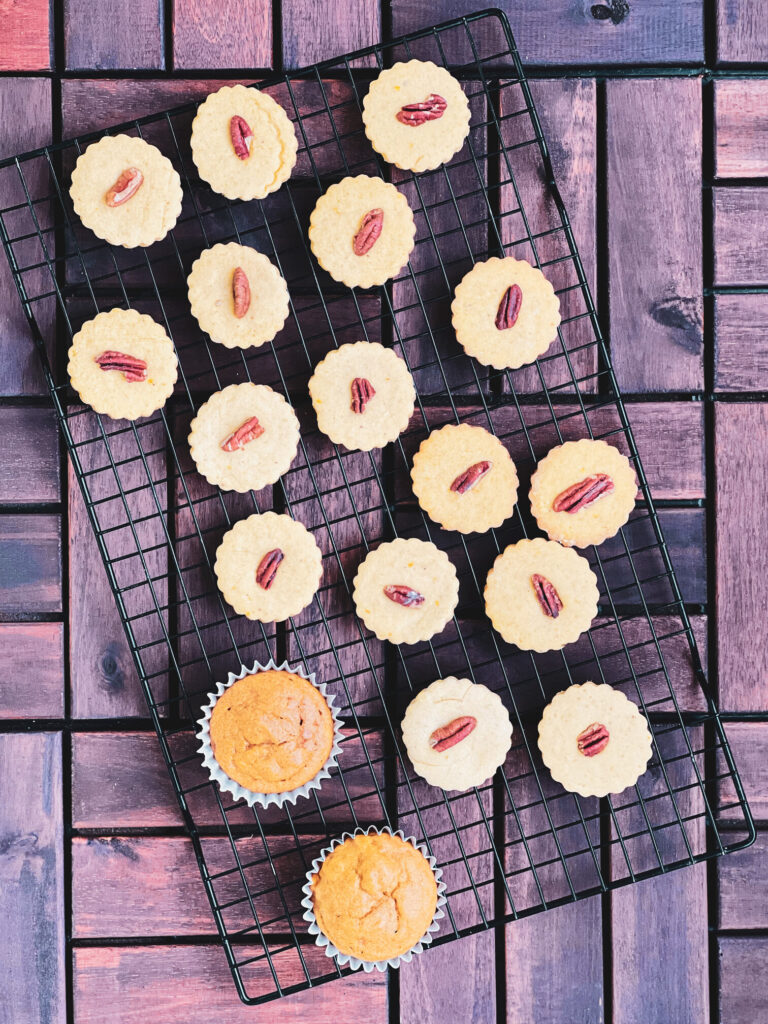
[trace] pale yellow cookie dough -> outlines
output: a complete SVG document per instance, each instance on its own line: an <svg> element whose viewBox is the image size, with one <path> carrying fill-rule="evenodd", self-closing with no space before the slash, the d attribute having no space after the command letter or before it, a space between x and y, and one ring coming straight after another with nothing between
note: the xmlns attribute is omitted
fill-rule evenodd
<svg viewBox="0 0 768 1024"><path fill-rule="evenodd" d="M379 178L360 175L356 177L348 177L333 185L320 197L311 214L308 234L312 250L320 266L334 278L350 287L370 287L383 284L398 273L407 263L414 244L416 228L412 212L404 195L392 185ZM380 235L368 252L356 256L353 246L365 215L376 209L383 211L383 223Z"/></svg>
<svg viewBox="0 0 768 1024"><path fill-rule="evenodd" d="M220 591L235 611L251 619L264 622L280 622L301 612L312 600L319 586L322 573L322 555L313 535L299 522L284 514L266 512L252 515L236 523L225 535L217 551L214 569ZM283 557L270 588L266 589L258 584L256 578L257 570L264 556L276 549L282 551Z"/></svg>
<svg viewBox="0 0 768 1024"><path fill-rule="evenodd" d="M96 412L118 419L134 420L148 416L162 408L173 390L178 374L178 362L173 344L161 326L149 316L132 309L127 310L116 308L87 321L75 335L68 353L68 372L72 386L82 400ZM147 380L129 382L119 370L105 370L95 361L106 352L117 352L143 360L147 365Z"/></svg>
<svg viewBox="0 0 768 1024"><path fill-rule="evenodd" d="M608 685L588 682L581 685L574 685L559 693L544 710L538 729L538 743L544 763L549 769L552 777L566 789L586 797L603 797L610 793L619 793L633 785L645 771L652 752L652 741L647 722L638 709L624 694ZM578 737L593 725L603 725L608 732L608 741L604 749L589 757L578 749Z"/></svg>
<svg viewBox="0 0 768 1024"><path fill-rule="evenodd" d="M568 546L583 547L600 544L614 535L627 521L635 505L637 494L637 482L634 470L628 459L614 447L601 440L582 439L568 442L551 450L539 464L531 480L530 498L531 510L540 527L550 538ZM570 487L596 474L607 474L613 482L613 490L598 497L593 502L574 512L555 512L552 507L558 496Z"/></svg>
<svg viewBox="0 0 768 1024"><path fill-rule="evenodd" d="M397 63L391 68L383 70L372 83L363 102L363 119L366 133L373 147L387 161L402 169L417 171L431 170L448 161L461 149L469 132L470 114L469 103L460 84L446 69L430 61L411 60ZM447 103L441 116L418 125L401 123L396 116L404 106L426 102L432 94L440 97Z"/></svg>
<svg viewBox="0 0 768 1024"><path fill-rule="evenodd" d="M202 103L192 124L191 145L193 159L200 175L214 190L230 199L250 200L263 198L276 190L289 178L297 158L298 145L294 127L282 107L271 97L255 88L237 85L222 87ZM232 140L230 124L233 115L244 119L253 134L249 157L242 159L237 156Z"/></svg>
<svg viewBox="0 0 768 1024"><path fill-rule="evenodd" d="M541 652L560 649L567 644L575 642L589 627L597 613L599 596L596 576L583 556L552 541L537 538L532 540L523 539L507 547L496 559L488 575L484 595L486 612L494 627L506 641L523 649ZM555 617L548 615L537 597L533 579L534 575L547 580L554 588L561 607L553 606L558 613Z"/></svg>
<svg viewBox="0 0 768 1024"><path fill-rule="evenodd" d="M510 748L513 729L509 715L499 696L483 685L453 676L436 681L418 694L409 704L402 722L403 741L414 768L429 784L447 790L464 791L481 785L488 780L503 763ZM440 751L435 750L430 740L434 732L464 717L474 718L476 723L472 731L456 744Z"/></svg>
<svg viewBox="0 0 768 1024"><path fill-rule="evenodd" d="M89 146L79 158L73 171L70 192L75 212L80 219L94 234L112 244L130 248L141 246L146 247L163 238L176 223L182 208L182 190L180 178L169 160L154 146L139 138L121 134L105 137ZM143 176L143 182L136 192L124 202L115 206L107 205L106 196L128 169L137 169Z"/></svg>
<svg viewBox="0 0 768 1024"><path fill-rule="evenodd" d="M499 369L515 369L532 362L546 351L555 339L561 319L559 302L552 285L542 272L525 261L507 257L492 257L488 261L476 263L457 286L452 304L452 320L457 339L467 353L483 364ZM495 324L499 308L507 289L515 285L520 287L522 298L516 322L509 328L499 330Z"/></svg>
<svg viewBox="0 0 768 1024"><path fill-rule="evenodd" d="M458 580L455 569L446 554L431 543L416 539L399 539L382 544L368 554L360 566L354 581L353 597L357 613L371 631L381 640L388 640L395 644L413 644L427 639L443 630L452 617L458 601ZM423 602L406 606L390 599L385 593L385 587L402 587L424 598Z"/></svg>
<svg viewBox="0 0 768 1024"><path fill-rule="evenodd" d="M414 409L415 391L413 380L404 361L393 351L378 343L361 341L342 345L328 354L317 366L309 382L309 392L317 418L319 429L336 444L341 444L351 450L367 451L381 447L394 440L407 427ZM352 411L352 383L358 379L368 380L375 393L365 403L361 412Z"/></svg>
<svg viewBox="0 0 768 1024"><path fill-rule="evenodd" d="M413 489L419 503L429 516L446 529L464 533L483 532L500 525L513 514L517 496L518 478L514 463L500 440L482 427L465 424L457 425L449 424L433 432L422 443L414 458L411 474ZM467 491L452 490L452 485L470 470L483 471L487 462L490 466Z"/></svg>
<svg viewBox="0 0 768 1024"><path fill-rule="evenodd" d="M296 455L300 437L298 420L292 408L284 398L267 386L247 382L229 386L214 394L200 408L190 427L189 441L190 451L199 472L213 485L223 489L241 492L256 490L276 482L289 468ZM263 432L234 451L223 450L221 446L236 431L254 416Z"/></svg>
<svg viewBox="0 0 768 1024"><path fill-rule="evenodd" d="M187 283L191 310L203 330L216 342L230 348L256 347L272 340L284 325L289 313L289 294L285 280L268 258L253 248L235 243L219 244L203 251L193 265ZM239 318L235 314L233 279L236 268L241 268L247 276L250 290L250 304L245 315Z"/></svg>

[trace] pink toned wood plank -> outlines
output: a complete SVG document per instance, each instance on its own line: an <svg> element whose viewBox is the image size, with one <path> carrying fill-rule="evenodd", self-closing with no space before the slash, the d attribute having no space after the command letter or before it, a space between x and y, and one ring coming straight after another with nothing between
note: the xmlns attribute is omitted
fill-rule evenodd
<svg viewBox="0 0 768 1024"><path fill-rule="evenodd" d="M719 939L720 1007L720 1024L739 1024L743 1022L764 1020L768 1015L768 939L764 937L744 938L733 938L725 937Z"/></svg>
<svg viewBox="0 0 768 1024"><path fill-rule="evenodd" d="M620 386L626 391L696 390L703 386L702 338L703 310L701 259L701 204L698 186L701 166L701 83L696 79L613 80L607 84L608 164L611 353Z"/></svg>
<svg viewBox="0 0 768 1024"><path fill-rule="evenodd" d="M29 71L50 68L50 7L49 0L26 0L22 3L17 0L0 0L0 22L3 26L3 46L0 50L0 71Z"/></svg>
<svg viewBox="0 0 768 1024"><path fill-rule="evenodd" d="M60 499L59 478L59 437L52 409L27 406L6 406L0 410L0 435L3 439L3 451L0 457L0 502L21 504L30 503L55 502Z"/></svg>
<svg viewBox="0 0 768 1024"><path fill-rule="evenodd" d="M753 177L768 174L768 82L760 80L723 79L715 83L715 121L716 143L715 149L716 173L719 177Z"/></svg>
<svg viewBox="0 0 768 1024"><path fill-rule="evenodd" d="M764 494L768 483L768 458L765 441L768 424L768 407L760 404L729 404L719 405L716 410L715 457L717 490L716 507L717 542L716 562L720 705L725 710L766 710L768 706L768 655L764 644L745 643L745 638L762 636L764 625L763 609L768 599L768 574L763 542L768 524L768 513L763 502L754 497Z"/></svg>
<svg viewBox="0 0 768 1024"><path fill-rule="evenodd" d="M175 69L210 68L269 68L272 63L272 8L270 0L227 0L223 5L215 0L178 0L174 6L173 35L173 56Z"/></svg>
<svg viewBox="0 0 768 1024"><path fill-rule="evenodd" d="M762 242L761 228L768 216L768 191L758 188L715 188L713 192L714 212L715 279L715 285L740 285L762 284L768 281L768 252Z"/></svg>
<svg viewBox="0 0 768 1024"><path fill-rule="evenodd" d="M358 973L329 987L303 992L260 1011L239 1002L222 949L218 946L198 946L162 946L77 949L74 954L75 1017L79 1024L141 1024L149 1018L158 1018L166 1024L211 1024L211 1006L215 1005L217 1015L229 1024L251 1024L256 1019L279 1019L287 1024L338 1024L341 1005L345 1019L364 1024L384 1024L387 1020L387 975ZM243 970L255 995L275 991L265 960ZM282 985L296 984L306 978L292 953L275 957L276 968ZM311 944L304 952L311 971L323 975L332 969L321 951Z"/></svg>
<svg viewBox="0 0 768 1024"><path fill-rule="evenodd" d="M161 0L140 0L127 4L112 0L94 6L86 0L64 0L65 60L67 69L92 68L102 70L125 69L151 69L164 67L163 41L164 23L164 8Z"/></svg>
<svg viewBox="0 0 768 1024"><path fill-rule="evenodd" d="M760 390L768 388L768 294L720 294L715 300L716 336L716 372L715 383L717 391L741 391Z"/></svg>
<svg viewBox="0 0 768 1024"><path fill-rule="evenodd" d="M739 771L747 802L756 821L768 822L768 724L755 722L729 722L724 729L731 748L734 760ZM724 780L720 782L719 805L719 816L726 820L740 820L743 815L738 805L735 789L730 781ZM725 774L726 767L722 757L718 763L718 774Z"/></svg>
<svg viewBox="0 0 768 1024"><path fill-rule="evenodd" d="M754 845L746 850L724 857L718 861L719 895L719 928L724 929L747 929L768 928L768 833L760 832Z"/></svg>
<svg viewBox="0 0 768 1024"><path fill-rule="evenodd" d="M768 60L768 41L765 30L765 0L718 0L717 9L717 55L719 63L761 62Z"/></svg>
<svg viewBox="0 0 768 1024"><path fill-rule="evenodd" d="M7 783L0 808L0 911L4 923L0 937L0 960L3 965L3 1006L7 1019L32 1024L64 1024L66 1018L65 995L65 937L61 734L56 733L0 734L0 773Z"/></svg>
<svg viewBox="0 0 768 1024"><path fill-rule="evenodd" d="M400 976L400 1024L430 1024L454 1020L483 1022L495 1020L496 1005L494 977L495 969L494 932L490 931L429 950L411 962L409 969Z"/></svg>
<svg viewBox="0 0 768 1024"><path fill-rule="evenodd" d="M378 5L361 0L341 5L327 4L320 0L284 0L281 5L283 49L283 64L289 68L300 67L377 43L381 36L381 19Z"/></svg>
<svg viewBox="0 0 768 1024"><path fill-rule="evenodd" d="M4 580L0 594L0 611L4 614L39 612L57 612L61 610L61 534L59 517L50 515L5 515L0 518L0 579Z"/></svg>
<svg viewBox="0 0 768 1024"><path fill-rule="evenodd" d="M19 718L51 718L62 717L64 713L64 670L63 627L62 623L2 623L0 627L0 672L3 681L0 687L0 719ZM30 682L30 667L33 667L33 681Z"/></svg>

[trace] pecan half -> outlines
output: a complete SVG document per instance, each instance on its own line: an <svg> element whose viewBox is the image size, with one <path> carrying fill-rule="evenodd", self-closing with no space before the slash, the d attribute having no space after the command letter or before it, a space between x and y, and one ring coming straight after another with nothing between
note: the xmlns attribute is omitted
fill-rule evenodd
<svg viewBox="0 0 768 1024"><path fill-rule="evenodd" d="M377 394L369 379L357 377L351 382L351 392L352 400L350 408L356 414L362 414L371 398Z"/></svg>
<svg viewBox="0 0 768 1024"><path fill-rule="evenodd" d="M245 316L251 304L251 292L248 278L245 272L241 267L237 267L234 272L232 286L233 290L234 308L234 314L236 318L241 318Z"/></svg>
<svg viewBox="0 0 768 1024"><path fill-rule="evenodd" d="M256 416L249 418L238 428L227 437L220 445L221 450L228 452L233 452L242 448L251 441L259 437L264 433L264 429Z"/></svg>
<svg viewBox="0 0 768 1024"><path fill-rule="evenodd" d="M134 356L116 351L108 350L94 359L103 371L114 371L121 372L127 382L142 382L147 380L148 374L148 366L145 361Z"/></svg>
<svg viewBox="0 0 768 1024"><path fill-rule="evenodd" d="M453 480L450 486L451 491L463 494L472 489L490 470L492 466L492 462L487 460L478 462L470 466Z"/></svg>
<svg viewBox="0 0 768 1024"><path fill-rule="evenodd" d="M603 473L599 473L590 476L568 487L557 496L552 505L553 511L573 514L594 502L601 497L613 491L614 485L611 477Z"/></svg>
<svg viewBox="0 0 768 1024"><path fill-rule="evenodd" d="M530 579L537 598L544 614L554 619L558 617L563 605L558 593L552 583L547 579L539 574L533 574Z"/></svg>
<svg viewBox="0 0 768 1024"><path fill-rule="evenodd" d="M401 123L410 126L419 126L427 122L441 118L447 107L447 101L438 94L430 93L424 101L404 105L396 115L397 120Z"/></svg>
<svg viewBox="0 0 768 1024"><path fill-rule="evenodd" d="M248 124L245 119L238 115L233 115L230 120L230 133L231 139L236 155L242 160L248 159L251 154L251 148L253 141L253 134Z"/></svg>
<svg viewBox="0 0 768 1024"><path fill-rule="evenodd" d="M372 248L381 234L383 226L384 212L379 208L374 208L364 215L360 227L353 240L353 250L356 255L361 256L367 254Z"/></svg>
<svg viewBox="0 0 768 1024"><path fill-rule="evenodd" d="M522 302L522 289L516 284L507 288L503 296L498 308L495 320L495 325L498 330L505 330L514 326L518 318Z"/></svg>
<svg viewBox="0 0 768 1024"><path fill-rule="evenodd" d="M461 716L434 731L429 738L431 748L440 752L456 745L468 736L477 727L477 719L472 716Z"/></svg>
<svg viewBox="0 0 768 1024"><path fill-rule="evenodd" d="M580 733L577 737L577 745L579 752L588 757L594 756L604 750L609 741L609 733L606 727L600 723L593 723Z"/></svg>
<svg viewBox="0 0 768 1024"><path fill-rule="evenodd" d="M135 167L129 167L122 173L114 184L106 193L105 202L110 207L116 207L123 204L132 198L142 186L144 179L142 171Z"/></svg>
<svg viewBox="0 0 768 1024"><path fill-rule="evenodd" d="M414 607L422 605L425 601L425 597L417 591L405 585L388 585L383 588L384 595L395 603L405 607Z"/></svg>
<svg viewBox="0 0 768 1024"><path fill-rule="evenodd" d="M270 588L274 581L279 567L284 558L284 555L281 549L277 548L268 552L263 557L259 563L256 572L256 583L261 587L266 590Z"/></svg>

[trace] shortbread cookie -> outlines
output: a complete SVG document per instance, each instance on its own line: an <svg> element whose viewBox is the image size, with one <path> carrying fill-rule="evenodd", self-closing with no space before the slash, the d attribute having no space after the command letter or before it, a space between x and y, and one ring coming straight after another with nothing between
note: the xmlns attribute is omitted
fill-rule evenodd
<svg viewBox="0 0 768 1024"><path fill-rule="evenodd" d="M238 522L226 533L216 553L215 570L219 587L226 600L239 613L250 619L266 622L279 622L297 614L310 604L319 585L322 574L322 555L313 535L299 522L287 515L265 512Z"/></svg>
<svg viewBox="0 0 768 1024"><path fill-rule="evenodd" d="M242 492L259 489L275 482L288 470L297 453L300 434L298 420L292 408L284 398L267 386L247 382L229 386L214 394L201 406L191 424L189 438L190 452L199 472L213 485L226 490Z"/></svg>
<svg viewBox="0 0 768 1024"><path fill-rule="evenodd" d="M371 631L381 640L388 640L395 644L412 644L425 640L442 631L451 618L457 605L459 584L455 569L445 553L431 543L416 539L398 539L382 544L368 554L360 566L354 581L353 597L357 613Z"/></svg>
<svg viewBox="0 0 768 1024"><path fill-rule="evenodd" d="M464 791L481 785L492 777L498 767L502 765L510 748L513 729L508 713L499 696L484 686L465 679L448 677L436 681L418 694L409 704L402 722L403 741L414 768L429 784L443 789Z"/></svg>
<svg viewBox="0 0 768 1024"><path fill-rule="evenodd" d="M192 124L191 145L193 159L201 178L210 184L212 189L230 199L250 200L263 198L280 187L289 177L296 162L298 146L295 129L282 107L268 95L255 88L236 85L222 87L202 103Z"/></svg>
<svg viewBox="0 0 768 1024"><path fill-rule="evenodd" d="M413 490L421 506L431 518L447 529L464 533L483 532L500 525L513 514L517 496L518 478L514 463L500 440L482 427L465 424L457 425L449 424L433 432L422 443L414 458L411 474Z"/></svg>
<svg viewBox="0 0 768 1024"><path fill-rule="evenodd" d="M544 763L549 769L552 777L566 789L585 797L603 797L610 793L619 793L633 785L645 771L652 752L652 739L647 722L638 709L624 694L608 685L588 682L581 685L573 685L558 694L545 709L538 728L538 743Z"/></svg>
<svg viewBox="0 0 768 1024"><path fill-rule="evenodd" d="M289 312L289 294L285 280L267 257L253 248L234 243L216 245L204 251L194 263L187 283L191 310L203 330L216 342L230 348L256 347L272 340L283 327Z"/></svg>
<svg viewBox="0 0 768 1024"><path fill-rule="evenodd" d="M381 447L396 439L409 423L415 405L415 387L405 362L393 351L378 343L361 341L342 345L329 353L317 366L309 382L309 391L320 429L336 444L343 444L347 449L367 451Z"/></svg>
<svg viewBox="0 0 768 1024"><path fill-rule="evenodd" d="M456 288L452 306L452 322L458 340L467 353L483 364L499 369L514 369L532 362L546 351L555 339L561 319L559 301L551 284L541 271L521 259L493 257L486 261L476 264L465 276Z"/></svg>
<svg viewBox="0 0 768 1024"><path fill-rule="evenodd" d="M391 68L382 71L372 83L363 103L363 119L366 133L373 147L387 161L402 169L418 171L431 170L448 161L461 149L469 132L470 112L469 104L460 84L445 68L428 61L411 60L397 63Z"/></svg>
<svg viewBox="0 0 768 1024"><path fill-rule="evenodd" d="M383 284L398 273L406 264L413 248L416 228L412 212L405 197L392 185L379 178L361 175L345 178L340 182L330 186L317 202L311 215L308 233L312 250L320 266L334 278L350 287L370 287Z"/></svg>
<svg viewBox="0 0 768 1024"><path fill-rule="evenodd" d="M173 344L161 326L149 316L136 311L116 308L87 321L75 335L69 351L68 372L72 386L82 400L96 412L118 419L134 420L148 416L162 408L173 390L178 374L178 362Z"/></svg>
<svg viewBox="0 0 768 1024"><path fill-rule="evenodd" d="M552 539L569 546L583 547L600 544L614 535L627 521L636 501L637 487L635 472L629 460L614 447L601 440L582 439L568 442L551 450L541 462L532 477L530 495L531 510L541 528Z"/></svg>
<svg viewBox="0 0 768 1024"><path fill-rule="evenodd" d="M154 146L140 138L121 134L105 137L89 146L79 158L73 171L70 192L75 212L80 219L94 234L112 244L130 248L150 245L164 237L177 221L182 208L182 190L180 178L169 160Z"/></svg>
<svg viewBox="0 0 768 1024"><path fill-rule="evenodd" d="M583 556L552 541L537 538L532 540L523 539L507 547L496 559L488 575L484 594L486 611L494 627L506 641L523 649L541 652L560 649L567 644L575 642L589 627L597 613L599 596L596 576Z"/></svg>

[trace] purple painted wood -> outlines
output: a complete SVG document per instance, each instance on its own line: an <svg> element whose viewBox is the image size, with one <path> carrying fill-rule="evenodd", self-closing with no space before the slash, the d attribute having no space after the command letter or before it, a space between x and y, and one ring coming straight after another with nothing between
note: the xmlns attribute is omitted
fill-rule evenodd
<svg viewBox="0 0 768 1024"><path fill-rule="evenodd" d="M15 0L3 0L0 4L0 17L3 27L3 45L0 49L0 71L29 71L46 69L51 66L50 39L51 34L50 23L51 16L49 0L26 0L22 3Z"/></svg>
<svg viewBox="0 0 768 1024"><path fill-rule="evenodd" d="M0 578L4 582L0 592L0 614L6 615L34 612L48 613L62 611L61 582L61 537L59 516L47 515L4 515L0 517Z"/></svg>
<svg viewBox="0 0 768 1024"><path fill-rule="evenodd" d="M322 0L281 0L283 64L289 68L300 67L347 52L359 49L379 42L381 37L381 24L380 5L362 0L350 0L342 5L326 3ZM368 59L365 63L370 65L372 61Z"/></svg>
<svg viewBox="0 0 768 1024"><path fill-rule="evenodd" d="M164 6L162 0L132 0L131 4L118 0L105 0L95 5L86 0L64 0L65 60L67 69L156 69L165 67L163 47L164 27Z"/></svg>
<svg viewBox="0 0 768 1024"><path fill-rule="evenodd" d="M761 722L729 722L725 730L735 760L739 767L746 798L755 820L764 827L768 824L768 724ZM718 816L725 820L740 818L740 813L736 804L736 795L734 787L727 781L720 784ZM721 771L725 770L721 759Z"/></svg>
<svg viewBox="0 0 768 1024"><path fill-rule="evenodd" d="M715 188L713 192L714 212L715 285L741 285L764 284L768 279L768 250L763 244L762 228L768 215L768 190L759 188Z"/></svg>
<svg viewBox="0 0 768 1024"><path fill-rule="evenodd" d="M717 0L717 57L719 63L763 62L768 60L768 36L765 31L766 7L765 0Z"/></svg>
<svg viewBox="0 0 768 1024"><path fill-rule="evenodd" d="M715 386L717 391L747 391L768 389L768 294L721 294L716 297L715 304L716 332L716 359Z"/></svg>
<svg viewBox="0 0 768 1024"><path fill-rule="evenodd" d="M177 0L174 5L173 36L173 57L175 69L269 68L272 64L272 6L269 0L186 0Z"/></svg>
<svg viewBox="0 0 768 1024"><path fill-rule="evenodd" d="M28 406L7 406L0 409L0 434L3 446L0 456L0 502L18 504L57 502L60 498L59 465L59 436L53 410Z"/></svg>
<svg viewBox="0 0 768 1024"><path fill-rule="evenodd" d="M748 938L721 938L718 943L720 976L720 1024L740 1024L744 1022L765 1020L768 1015L768 938L755 936Z"/></svg>
<svg viewBox="0 0 768 1024"><path fill-rule="evenodd" d="M724 929L768 929L768 832L760 832L754 845L736 856L723 858L718 864L719 894L719 928Z"/></svg>
<svg viewBox="0 0 768 1024"><path fill-rule="evenodd" d="M715 147L716 173L718 177L754 177L768 174L768 82L761 80L724 79L715 83L715 119L716 143Z"/></svg>
<svg viewBox="0 0 768 1024"><path fill-rule="evenodd" d="M62 623L1 623L0 628L0 665L2 669L2 683L0 687L0 719L58 718L64 715L64 628ZM30 670L32 666L34 683L30 685Z"/></svg>

